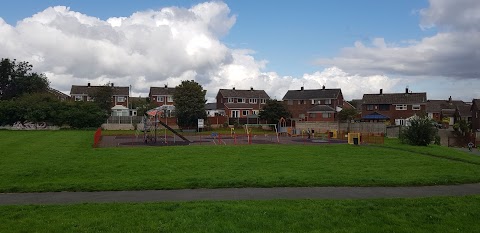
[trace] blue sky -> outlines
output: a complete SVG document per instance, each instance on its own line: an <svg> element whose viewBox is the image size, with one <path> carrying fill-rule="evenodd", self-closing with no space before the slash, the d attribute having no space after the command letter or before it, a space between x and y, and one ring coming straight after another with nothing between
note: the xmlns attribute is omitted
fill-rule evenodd
<svg viewBox="0 0 480 233"><path fill-rule="evenodd" d="M357 1L347 0L329 1L307 0L300 1L284 0L280 1L272 0L231 0L226 2L230 8L232 13L238 17L235 25L222 40L233 48L248 48L256 51L255 58L269 61L266 71L275 71L283 75L301 76L305 73L314 72L320 68L311 61L318 57L328 57L335 56L342 47L351 46L356 41L363 41L367 43L374 37L383 37L387 40L399 42L403 40L418 39L432 34L431 30L421 30L419 26L419 16L417 11L428 6L428 2L424 0L391 1L375 0ZM50 6L62 5L70 6L72 11L76 11L105 20L111 17L128 16L135 12L172 6L189 7L205 1L193 0L150 0L126 1L104 0L100 1L90 0L49 0L43 1L32 0L10 1L3 4L0 10L0 16L11 25Z"/></svg>
<svg viewBox="0 0 480 233"><path fill-rule="evenodd" d="M479 91L463 92L465 88L479 83L480 72L477 66L480 55L470 52L480 49L476 39L480 37L480 18L472 15L480 14L480 4L473 0L407 0L401 1L367 0L361 1L333 0L273 1L235 0L215 1L211 4L196 0L155 0L120 1L108 0L99 1L87 0L20 0L1 3L0 16L17 34L10 31L8 48L0 51L0 57L24 54L18 58L30 61L43 72L49 75L53 86L67 93L69 82L81 82L86 79L95 82L115 81L116 83L133 85L135 93L144 94L147 85L174 84L183 78L193 78L200 81L212 93L216 88L243 87L262 85L278 98L282 92L302 86L317 88L322 85L342 88L349 98L361 98L361 93L368 93L382 88L387 91L400 91L409 86L416 91L427 91L430 98L445 98L452 94L454 98L467 100L480 95ZM187 41L174 45L167 44L158 51L168 51L180 63L186 59L193 59L170 70L171 64L165 64L166 68L153 69L149 72L113 72L88 62L84 64L92 73L79 72L73 62L63 64L62 60L50 57L51 47L46 41L41 43L27 36L25 32L40 33L54 28L59 34L49 38L67 38L72 39L55 46L79 46L95 41L97 50L105 42L94 36L78 43L84 32L71 32L75 27L66 25L68 14L75 12L107 22L111 17L125 17L133 21L138 20L140 16L131 16L136 12L155 12L158 17L164 9L175 9L176 14L171 22L182 23L184 12L177 9L192 10L198 6L204 6L203 10L214 15L208 20L196 18L185 28L169 25L171 31L193 31L190 36L197 39L207 34L208 40ZM118 49L126 44L133 47L125 48L126 53L133 51L142 51L136 43L159 43L158 38L142 38L141 42L131 41L113 42L98 53L91 55L65 48L55 56L79 57L75 62L99 59L98 64L108 58L112 46ZM210 46L210 50L193 56L191 51L185 56L183 48L203 48L199 41ZM38 13L42 13L31 21L44 22L44 29L40 30L30 22L21 21ZM112 38L127 34L131 28L114 28ZM68 10L46 11L50 6L68 6ZM225 35L216 35L215 29L228 31ZM42 20L55 14L56 18L46 23ZM206 28L195 28L198 23L211 25ZM141 55L147 59L158 59L146 53ZM96 27L103 23L95 23L87 28ZM77 15L79 24L85 24ZM121 67L121 61L112 61ZM229 22L222 26L222 22Z"/></svg>

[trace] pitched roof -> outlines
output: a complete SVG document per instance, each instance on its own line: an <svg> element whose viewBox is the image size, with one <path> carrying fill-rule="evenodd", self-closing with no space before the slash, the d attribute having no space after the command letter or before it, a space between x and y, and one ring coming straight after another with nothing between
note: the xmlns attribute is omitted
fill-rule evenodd
<svg viewBox="0 0 480 233"><path fill-rule="evenodd" d="M425 92L421 92L423 93L395 93L373 94L364 94L363 96L362 103L365 104L415 104L426 103L427 99L427 96Z"/></svg>
<svg viewBox="0 0 480 233"><path fill-rule="evenodd" d="M473 105L471 106L475 105L477 109L480 109L480 99L473 99L472 102Z"/></svg>
<svg viewBox="0 0 480 233"><path fill-rule="evenodd" d="M255 90L253 89L247 90L227 89L220 89L219 92L223 97L224 98L239 98L237 97L244 98L255 98L270 99L269 95L263 90Z"/></svg>
<svg viewBox="0 0 480 233"><path fill-rule="evenodd" d="M466 104L463 101L459 100L428 100L427 103L426 108L426 112L431 112L429 113L436 112L440 112L443 110L452 109L450 110L454 110L458 107L456 106L462 106Z"/></svg>
<svg viewBox="0 0 480 233"><path fill-rule="evenodd" d="M47 91L52 94L56 96L57 98L62 99L69 99L70 97L70 96L53 88L49 88Z"/></svg>
<svg viewBox="0 0 480 233"><path fill-rule="evenodd" d="M472 112L470 110L472 106L473 105L467 104L463 104L465 105L460 105L456 108L458 108L458 113L459 111L460 116L465 117L470 117L472 116Z"/></svg>
<svg viewBox="0 0 480 233"><path fill-rule="evenodd" d="M105 86L84 86L72 85L70 93L70 95L86 95L91 96L99 89ZM129 87L113 86L113 95L122 95L129 96Z"/></svg>
<svg viewBox="0 0 480 233"><path fill-rule="evenodd" d="M150 87L150 90L149 95L173 95L175 91L175 88L163 87Z"/></svg>
<svg viewBox="0 0 480 233"><path fill-rule="evenodd" d="M336 99L341 93L341 89L309 89L305 90L288 90L284 97L281 99L286 100L297 100L318 99Z"/></svg>
<svg viewBox="0 0 480 233"><path fill-rule="evenodd" d="M216 103L206 103L205 106L205 110L213 110L217 109L217 107Z"/></svg>
<svg viewBox="0 0 480 233"><path fill-rule="evenodd" d="M317 105L313 107L307 111L308 113L313 112L335 112L335 111L332 107L325 105Z"/></svg>

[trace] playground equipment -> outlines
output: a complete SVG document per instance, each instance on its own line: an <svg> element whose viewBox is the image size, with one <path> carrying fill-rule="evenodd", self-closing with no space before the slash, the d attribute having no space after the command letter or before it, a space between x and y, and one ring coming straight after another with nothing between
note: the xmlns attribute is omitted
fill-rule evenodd
<svg viewBox="0 0 480 233"><path fill-rule="evenodd" d="M251 142L252 137L251 133L252 127L262 127L264 126L273 127L275 131L276 138L278 143L280 142L279 137L279 133L277 129L277 124L245 124L244 126L248 141Z"/></svg>
<svg viewBox="0 0 480 233"><path fill-rule="evenodd" d="M160 133L159 128L160 125L165 128L164 135L164 142L167 143L167 130L168 130L176 135L186 142L190 143L190 141L182 135L172 128L160 120L163 113L165 113L167 109L161 107L157 107L157 108L150 110L146 112L142 119L143 127L143 139L146 144L151 143L157 143L158 134Z"/></svg>

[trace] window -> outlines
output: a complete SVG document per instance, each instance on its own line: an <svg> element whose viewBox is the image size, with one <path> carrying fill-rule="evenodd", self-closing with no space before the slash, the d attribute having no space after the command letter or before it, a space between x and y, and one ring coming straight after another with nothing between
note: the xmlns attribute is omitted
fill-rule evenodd
<svg viewBox="0 0 480 233"><path fill-rule="evenodd" d="M289 105L293 105L293 100L288 100L287 104Z"/></svg>
<svg viewBox="0 0 480 233"><path fill-rule="evenodd" d="M261 99L261 104L265 104L266 103L266 99Z"/></svg>
<svg viewBox="0 0 480 233"><path fill-rule="evenodd" d="M389 109L390 105L386 104L380 104L379 106L379 110L382 111L389 111Z"/></svg>
<svg viewBox="0 0 480 233"><path fill-rule="evenodd" d="M305 104L305 100L300 100L299 99L298 104L302 105Z"/></svg>
<svg viewBox="0 0 480 233"><path fill-rule="evenodd" d="M370 111L374 109L374 105L369 104L368 106L367 104L367 110Z"/></svg>
<svg viewBox="0 0 480 233"><path fill-rule="evenodd" d="M75 101L83 101L83 97L81 96L75 96Z"/></svg>
<svg viewBox="0 0 480 233"><path fill-rule="evenodd" d="M331 117L331 113L322 113L322 118L330 118Z"/></svg>
<svg viewBox="0 0 480 233"><path fill-rule="evenodd" d="M237 101L237 103L245 103L245 99L243 98L238 98Z"/></svg>
<svg viewBox="0 0 480 233"><path fill-rule="evenodd" d="M89 96L87 96L87 101L92 102L90 101L94 101L94 98L93 98Z"/></svg>
<svg viewBox="0 0 480 233"><path fill-rule="evenodd" d="M253 104L256 104L257 103L257 99L253 98L252 98L248 100L250 101L249 102Z"/></svg>
<svg viewBox="0 0 480 233"><path fill-rule="evenodd" d="M422 107L418 104L414 104L413 106L412 104L412 110L420 110L421 108Z"/></svg>
<svg viewBox="0 0 480 233"><path fill-rule="evenodd" d="M173 102L173 96L168 96L167 98L167 102Z"/></svg>
<svg viewBox="0 0 480 233"><path fill-rule="evenodd" d="M239 110L232 110L231 113L231 117L234 118L239 118L239 114L240 114Z"/></svg>
<svg viewBox="0 0 480 233"><path fill-rule="evenodd" d="M407 105L403 104L404 105L396 105L396 110L407 110Z"/></svg>
<svg viewBox="0 0 480 233"><path fill-rule="evenodd" d="M310 113L309 116L309 118L315 118L316 116L316 114L314 113Z"/></svg>
<svg viewBox="0 0 480 233"><path fill-rule="evenodd" d="M153 96L152 99L152 101L156 101L156 97Z"/></svg>
<svg viewBox="0 0 480 233"><path fill-rule="evenodd" d="M117 96L116 100L117 98L117 102L125 102L125 97L123 96Z"/></svg>
<svg viewBox="0 0 480 233"><path fill-rule="evenodd" d="M243 116L247 116L249 113L249 111L247 110L242 110L242 114Z"/></svg>
<svg viewBox="0 0 480 233"><path fill-rule="evenodd" d="M252 114L254 115L258 115L259 114L259 110L252 110Z"/></svg>
<svg viewBox="0 0 480 233"><path fill-rule="evenodd" d="M305 114L299 114L299 118L302 119L306 118L305 117Z"/></svg>
<svg viewBox="0 0 480 233"><path fill-rule="evenodd" d="M331 99L327 99L326 101L325 99L325 104L329 105L330 103L331 105Z"/></svg>
<svg viewBox="0 0 480 233"><path fill-rule="evenodd" d="M234 99L232 98L228 98L228 103L233 103L234 101Z"/></svg>
<svg viewBox="0 0 480 233"><path fill-rule="evenodd" d="M164 102L164 97L162 96L158 96L157 98L157 102Z"/></svg>
<svg viewBox="0 0 480 233"><path fill-rule="evenodd" d="M405 119L395 119L395 125L400 125L404 126L405 124Z"/></svg>

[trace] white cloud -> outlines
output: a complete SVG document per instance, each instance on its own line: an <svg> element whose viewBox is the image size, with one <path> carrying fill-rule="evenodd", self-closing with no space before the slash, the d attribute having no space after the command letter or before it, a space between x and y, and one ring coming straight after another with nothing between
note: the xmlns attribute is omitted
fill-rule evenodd
<svg viewBox="0 0 480 233"><path fill-rule="evenodd" d="M194 6L190 9L173 7L165 8L155 11L151 10L135 13L128 17L115 17L103 20L73 11L63 6L51 7L19 22L15 27L7 24L0 17L0 53L2 57L8 57L31 62L36 71L46 73L53 87L68 93L72 84L85 85L89 82L96 86L109 82L124 86L133 85L132 94L146 96L150 86L177 85L183 80L195 80L207 88L209 100L213 100L219 88L265 89L272 98L281 99L288 89L311 88L321 88L322 84L329 88L341 88L346 98L360 98L363 92L376 92L382 87L385 91L392 90L399 80L380 75L361 76L349 74L336 67L330 68L300 77L282 76L274 72L264 72L268 62L264 60L255 60L253 51L246 49L231 49L220 40L235 24L236 18L224 2L208 2ZM376 49L389 49L383 38L375 41ZM358 44L357 49L370 49L362 44Z"/></svg>
<svg viewBox="0 0 480 233"><path fill-rule="evenodd" d="M410 41L404 46L399 46L394 43L386 44L383 38L374 38L371 45L365 45L360 42L355 42L355 47L344 48L337 57L317 59L317 64L331 66L337 66L349 72L367 75L380 73L407 76L425 76L455 78L459 79L466 78L478 83L480 75L480 33L480 1L476 0L453 1L447 0L430 0L430 7L420 11L422 28L435 27L439 33L415 42Z"/></svg>

